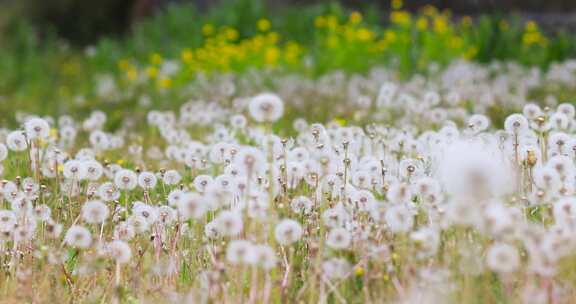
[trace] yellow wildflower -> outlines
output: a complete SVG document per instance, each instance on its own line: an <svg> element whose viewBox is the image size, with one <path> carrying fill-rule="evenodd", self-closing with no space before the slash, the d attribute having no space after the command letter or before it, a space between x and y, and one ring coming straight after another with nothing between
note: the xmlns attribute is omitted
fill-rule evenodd
<svg viewBox="0 0 576 304"><path fill-rule="evenodd" d="M401 0L392 0L391 5L392 9L397 10L401 9L403 5L403 1Z"/></svg>
<svg viewBox="0 0 576 304"><path fill-rule="evenodd" d="M214 26L212 24L206 23L208 24L204 24L202 28L202 32L205 36L209 36L213 34L214 32Z"/></svg>
<svg viewBox="0 0 576 304"><path fill-rule="evenodd" d="M355 11L350 14L349 20L351 24L359 24L362 20L362 16L360 12Z"/></svg>
<svg viewBox="0 0 576 304"><path fill-rule="evenodd" d="M263 32L268 31L271 27L271 22L267 19L263 18L263 19L258 20L257 24L257 28L261 31Z"/></svg>

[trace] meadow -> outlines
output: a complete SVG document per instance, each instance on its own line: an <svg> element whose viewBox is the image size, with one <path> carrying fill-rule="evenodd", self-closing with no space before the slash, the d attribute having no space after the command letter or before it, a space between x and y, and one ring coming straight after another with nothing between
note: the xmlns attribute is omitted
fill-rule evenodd
<svg viewBox="0 0 576 304"><path fill-rule="evenodd" d="M262 1L225 2L204 15L183 4L168 6L161 13L136 25L125 37L107 37L87 47L72 46L51 34L40 36L31 24L19 19L11 20L0 50L0 294L0 303L572 303L576 301L576 114L573 97L576 92L576 39L572 33L544 31L535 21L507 16L456 16L428 5L416 12L404 11L402 1L394 0L389 9L354 11L332 3L289 7L281 12L270 11Z"/></svg>

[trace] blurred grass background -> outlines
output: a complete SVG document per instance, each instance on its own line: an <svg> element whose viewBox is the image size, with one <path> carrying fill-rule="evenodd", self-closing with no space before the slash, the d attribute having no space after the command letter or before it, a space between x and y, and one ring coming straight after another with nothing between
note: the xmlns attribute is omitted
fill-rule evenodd
<svg viewBox="0 0 576 304"><path fill-rule="evenodd" d="M0 14L0 110L5 114L0 119L8 122L17 110L43 114L85 113L99 106L116 112L145 110L135 106L137 99L144 95L153 97L153 105L162 108L176 107L186 99L177 92L194 81L199 74L224 73L244 73L255 69L297 73L314 78L335 70L351 73L365 73L375 66L382 65L397 69L399 77L409 77L415 73L426 73L430 64L444 65L460 59L482 62L513 60L523 64L547 68L551 63L575 57L576 51L576 37L573 31L571 12L576 8L576 1L386 1L266 1L262 0L192 1L130 0L126 1L23 0L3 2ZM114 97L114 102L104 103L96 88L103 75L119 90L132 93ZM168 63L176 65L178 73L165 73Z"/></svg>

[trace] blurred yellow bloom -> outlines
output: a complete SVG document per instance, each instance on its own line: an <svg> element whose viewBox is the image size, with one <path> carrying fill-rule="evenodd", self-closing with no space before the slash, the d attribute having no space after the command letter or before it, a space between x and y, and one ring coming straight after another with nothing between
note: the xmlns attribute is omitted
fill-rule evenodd
<svg viewBox="0 0 576 304"><path fill-rule="evenodd" d="M158 88L163 89L167 89L171 87L172 85L172 81L171 79L166 77L163 77L158 79L157 84Z"/></svg>
<svg viewBox="0 0 576 304"><path fill-rule="evenodd" d="M155 67L151 66L146 69L146 73L150 78L154 78L156 77L158 73L158 69Z"/></svg>
<svg viewBox="0 0 576 304"><path fill-rule="evenodd" d="M206 59L207 52L205 51L207 50L202 49L198 49L196 52L196 56L199 60L203 60Z"/></svg>
<svg viewBox="0 0 576 304"><path fill-rule="evenodd" d="M150 62L155 65L158 65L162 63L162 59L163 60L161 55L157 53L154 53L150 55Z"/></svg>
<svg viewBox="0 0 576 304"><path fill-rule="evenodd" d="M190 63L193 59L193 54L192 50L188 49L183 49L181 53L181 60L186 63Z"/></svg>
<svg viewBox="0 0 576 304"><path fill-rule="evenodd" d="M119 165L123 165L124 164L124 160L123 159L119 159L115 162Z"/></svg>
<svg viewBox="0 0 576 304"><path fill-rule="evenodd" d="M121 59L120 61L119 59L118 65L119 69L123 70L127 69L130 65L128 60L126 59Z"/></svg>
<svg viewBox="0 0 576 304"><path fill-rule="evenodd" d="M203 25L201 30L204 35L209 36L213 34L214 32L214 26L211 24L208 23Z"/></svg>
<svg viewBox="0 0 576 304"><path fill-rule="evenodd" d="M536 31L537 32L525 32L522 37L522 43L525 45L541 44L545 44L546 40L540 33Z"/></svg>
<svg viewBox="0 0 576 304"><path fill-rule="evenodd" d="M526 22L525 26L525 30L530 32L539 30L538 29L538 25L534 21L530 20L531 21Z"/></svg>
<svg viewBox="0 0 576 304"><path fill-rule="evenodd" d="M271 44L276 44L278 42L279 38L279 37L278 33L274 32L270 32L266 37L267 42Z"/></svg>
<svg viewBox="0 0 576 304"><path fill-rule="evenodd" d="M359 266L355 268L355 275L358 276L363 276L365 271L364 272L364 268L363 268Z"/></svg>
<svg viewBox="0 0 576 304"><path fill-rule="evenodd" d="M369 30L365 28L360 28L356 33L358 40L363 41L367 41L371 40L374 36L372 32Z"/></svg>
<svg viewBox="0 0 576 304"><path fill-rule="evenodd" d="M431 5L425 5L422 10L422 13L427 16L435 16L438 12L437 8Z"/></svg>
<svg viewBox="0 0 576 304"><path fill-rule="evenodd" d="M452 36L454 37L451 37L448 44L450 48L455 49L460 49L463 45L464 42L462 38L457 36Z"/></svg>
<svg viewBox="0 0 576 304"><path fill-rule="evenodd" d="M234 41L238 39L239 35L238 31L237 30L232 28L228 28L225 32L226 38L231 41Z"/></svg>
<svg viewBox="0 0 576 304"><path fill-rule="evenodd" d="M267 19L263 18L263 19L258 20L257 25L257 27L259 30L264 32L269 30L271 27L271 22Z"/></svg>
<svg viewBox="0 0 576 304"><path fill-rule="evenodd" d="M58 130L54 128L51 128L49 134L49 136L55 139L59 138L58 137Z"/></svg>
<svg viewBox="0 0 576 304"><path fill-rule="evenodd" d="M409 25L411 20L411 16L409 12L405 11L392 11L390 15L391 22L400 25L405 26Z"/></svg>
<svg viewBox="0 0 576 304"><path fill-rule="evenodd" d="M446 18L442 16L438 16L434 18L433 27L434 25L434 31L441 34L446 32L448 28L448 24Z"/></svg>
<svg viewBox="0 0 576 304"><path fill-rule="evenodd" d="M265 54L265 63L269 65L274 65L277 63L279 56L280 52L279 52L278 48L274 47L270 47L266 49Z"/></svg>
<svg viewBox="0 0 576 304"><path fill-rule="evenodd" d="M335 30L338 24L338 21L336 17L332 15L327 17L326 22L327 27L331 30Z"/></svg>
<svg viewBox="0 0 576 304"><path fill-rule="evenodd" d="M418 30L423 31L427 29L428 27L428 20L424 17L419 17L416 22L416 26Z"/></svg>
<svg viewBox="0 0 576 304"><path fill-rule="evenodd" d="M57 167L58 172L61 173L64 171L64 166L61 164L60 163Z"/></svg>
<svg viewBox="0 0 576 304"><path fill-rule="evenodd" d="M522 40L523 45L544 44L547 42L545 38L540 32L538 29L538 25L533 21L528 21L525 25L525 32L523 33Z"/></svg>
<svg viewBox="0 0 576 304"><path fill-rule="evenodd" d="M350 14L349 20L351 24L359 24L362 20L362 16L360 12L355 11Z"/></svg>
<svg viewBox="0 0 576 304"><path fill-rule="evenodd" d="M396 41L397 37L395 32L391 30L386 30L384 33L384 40L388 43L392 43Z"/></svg>
<svg viewBox="0 0 576 304"><path fill-rule="evenodd" d="M470 47L464 54L464 58L467 59L471 59L475 57L478 51L476 47Z"/></svg>
<svg viewBox="0 0 576 304"><path fill-rule="evenodd" d="M138 72L136 68L131 68L126 71L126 78L130 81L134 81L136 80L138 76Z"/></svg>
<svg viewBox="0 0 576 304"><path fill-rule="evenodd" d="M401 0L392 0L391 5L392 9L397 10L401 9L403 4L403 1Z"/></svg>

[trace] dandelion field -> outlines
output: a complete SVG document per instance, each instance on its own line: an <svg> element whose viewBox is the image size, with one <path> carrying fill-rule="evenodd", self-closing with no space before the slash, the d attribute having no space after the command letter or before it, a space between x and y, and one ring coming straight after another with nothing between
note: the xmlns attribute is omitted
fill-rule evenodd
<svg viewBox="0 0 576 304"><path fill-rule="evenodd" d="M25 24L18 24L7 48L0 50L0 163L0 303L572 303L576 301L576 114L573 98L576 88L575 38L566 33L545 33L533 20L525 23L488 16L457 19L428 5L416 14L403 9L401 1L393 1L382 26L376 11L350 11L335 4L299 6L268 18L260 1L241 1L217 7L201 18L187 6L171 6L159 15L145 21L120 40L106 38L85 49L67 46L55 38L40 46Z"/></svg>

